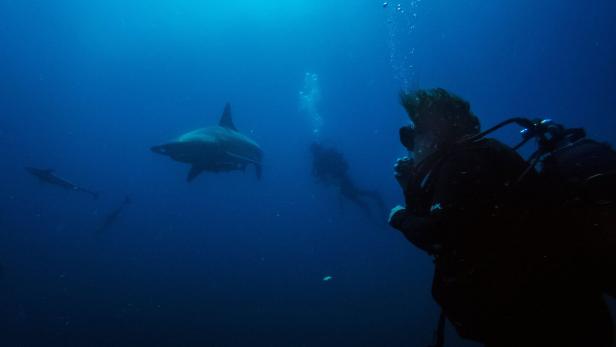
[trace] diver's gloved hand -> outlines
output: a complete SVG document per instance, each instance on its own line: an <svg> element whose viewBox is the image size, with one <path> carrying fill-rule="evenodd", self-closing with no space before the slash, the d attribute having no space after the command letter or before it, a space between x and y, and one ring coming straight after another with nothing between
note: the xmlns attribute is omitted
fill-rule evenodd
<svg viewBox="0 0 616 347"><path fill-rule="evenodd" d="M409 185L414 179L414 159L407 157L398 158L394 167L394 176L399 184L403 190L406 190Z"/></svg>
<svg viewBox="0 0 616 347"><path fill-rule="evenodd" d="M388 221L389 225L393 227L393 228L400 229L404 216L406 213L406 209L404 206L398 205L392 209L388 218Z"/></svg>

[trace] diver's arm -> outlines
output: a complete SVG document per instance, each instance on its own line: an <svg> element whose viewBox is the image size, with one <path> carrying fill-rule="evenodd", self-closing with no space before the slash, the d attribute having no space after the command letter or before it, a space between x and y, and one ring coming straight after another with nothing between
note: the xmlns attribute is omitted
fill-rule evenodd
<svg viewBox="0 0 616 347"><path fill-rule="evenodd" d="M464 228L476 222L484 210L482 205L489 204L490 200L487 196L490 190L483 186L485 181L483 178L491 173L489 167L481 155L461 153L441 165L438 172L434 172L434 185L428 200L423 202L416 201L420 188L413 188L413 184L408 184L406 190L406 198L407 207L393 212L390 221L390 225L402 232L409 241L419 248L431 254L437 253L442 243L449 242L461 230L467 232L473 228Z"/></svg>
<svg viewBox="0 0 616 347"><path fill-rule="evenodd" d="M437 250L438 246L438 242L436 236L438 233L438 224L434 217L428 216L417 216L412 214L404 207L399 206L393 209L389 219L390 225L401 232L409 242L413 243L417 247L430 254L434 254Z"/></svg>
<svg viewBox="0 0 616 347"><path fill-rule="evenodd" d="M395 177L404 192L405 198L405 206L396 206L391 212L388 221L391 226L399 231L404 235L406 239L417 247L430 254L434 254L438 243L436 239L438 232L437 219L429 214L418 214L417 211L421 203L416 201L421 189L416 177L413 165L414 161L407 157L398 159L394 167Z"/></svg>

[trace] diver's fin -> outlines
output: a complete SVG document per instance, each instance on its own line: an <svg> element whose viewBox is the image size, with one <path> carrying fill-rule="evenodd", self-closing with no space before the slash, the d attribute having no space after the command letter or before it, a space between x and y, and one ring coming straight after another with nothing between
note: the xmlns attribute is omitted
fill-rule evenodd
<svg viewBox="0 0 616 347"><path fill-rule="evenodd" d="M231 111L231 107L230 103L226 103L223 113L219 122L219 126L232 130L237 131L237 129L234 124L232 118Z"/></svg>
<svg viewBox="0 0 616 347"><path fill-rule="evenodd" d="M187 179L188 182L192 182L196 177L204 171L204 169L200 167L196 166L192 166L188 174Z"/></svg>

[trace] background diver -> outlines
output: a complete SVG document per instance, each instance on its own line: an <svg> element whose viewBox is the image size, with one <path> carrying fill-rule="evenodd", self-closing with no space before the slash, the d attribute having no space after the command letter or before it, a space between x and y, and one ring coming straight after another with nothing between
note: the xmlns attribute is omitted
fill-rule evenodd
<svg viewBox="0 0 616 347"><path fill-rule="evenodd" d="M367 215L371 215L371 210L369 202L370 200L377 209L379 214L386 216L386 209L381 195L375 191L363 189L358 187L349 176L349 165L341 153L332 148L327 148L317 143L313 143L310 147L313 160L312 171L313 176L323 185L336 187L339 191L341 198L345 198L356 205Z"/></svg>

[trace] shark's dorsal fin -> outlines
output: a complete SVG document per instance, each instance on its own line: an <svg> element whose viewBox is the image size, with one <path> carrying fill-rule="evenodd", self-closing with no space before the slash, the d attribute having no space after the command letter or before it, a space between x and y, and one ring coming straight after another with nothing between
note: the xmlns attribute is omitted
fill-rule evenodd
<svg viewBox="0 0 616 347"><path fill-rule="evenodd" d="M232 118L231 111L231 107L230 103L226 103L223 113L219 122L219 126L232 130L237 131L237 129L234 124Z"/></svg>

